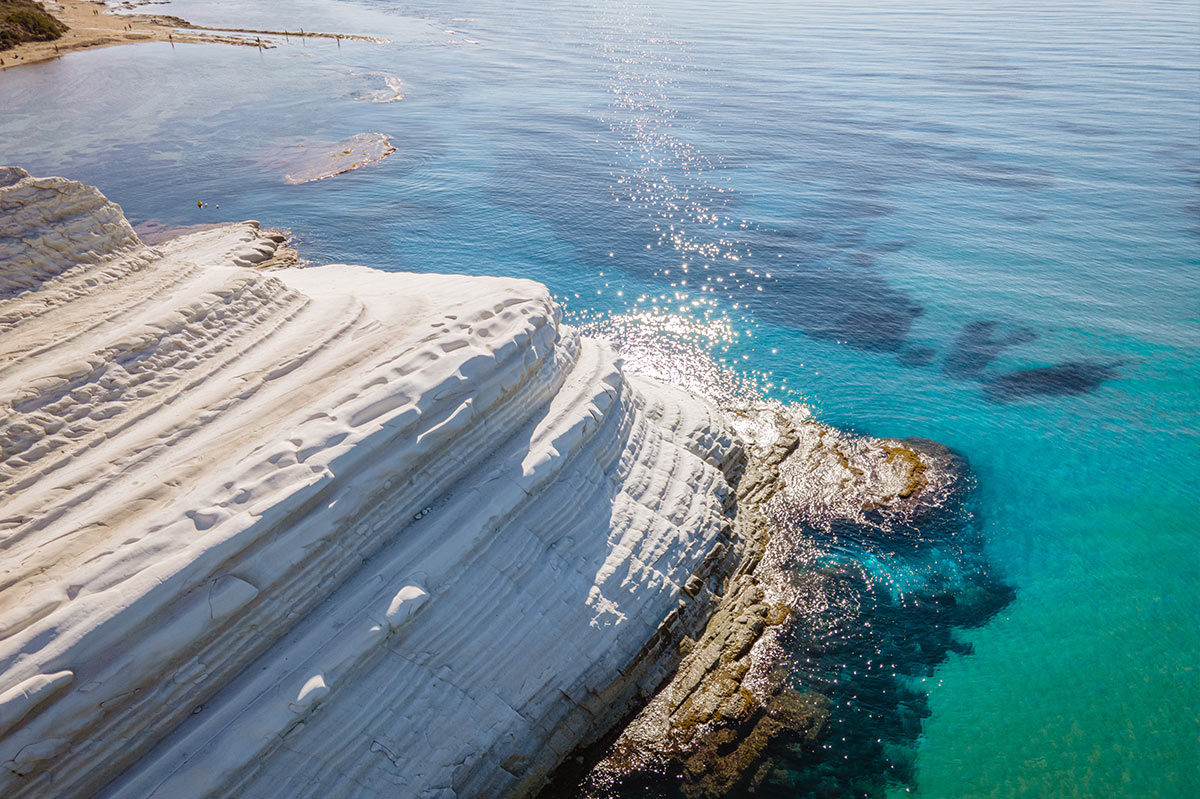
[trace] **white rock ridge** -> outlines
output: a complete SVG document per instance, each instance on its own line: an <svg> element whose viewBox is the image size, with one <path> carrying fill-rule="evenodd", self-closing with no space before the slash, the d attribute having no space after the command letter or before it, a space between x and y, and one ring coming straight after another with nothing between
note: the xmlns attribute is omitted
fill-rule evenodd
<svg viewBox="0 0 1200 799"><path fill-rule="evenodd" d="M544 286L524 280L388 273L351 265L262 271L278 244L249 222L183 236L154 249L142 245L117 208L93 188L4 167L0 175L0 795L7 797L438 797L523 795L575 745L599 735L664 676L664 630L705 603L714 567L729 552L728 475L741 460L741 445L714 408L681 391L623 373L611 349L566 327Z"/></svg>

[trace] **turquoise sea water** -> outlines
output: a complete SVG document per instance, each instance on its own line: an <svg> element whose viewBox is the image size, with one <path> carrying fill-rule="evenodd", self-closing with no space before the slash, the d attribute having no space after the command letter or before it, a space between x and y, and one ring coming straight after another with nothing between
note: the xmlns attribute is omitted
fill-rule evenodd
<svg viewBox="0 0 1200 799"><path fill-rule="evenodd" d="M983 549L971 554L1013 592L982 625L954 631L962 645L933 647L934 669L897 670L901 699L883 708L879 748L831 743L823 781L774 795L915 795L925 797L1191 797L1200 795L1200 275L1200 8L1191 2L725 2L411 3L296 0L267 4L181 0L156 9L201 23L384 35L391 44L294 40L277 49L155 44L100 50L0 73L0 162L96 184L137 223L189 224L251 218L293 230L312 262L360 262L387 269L521 275L548 283L576 323L643 343L671 333L702 344L778 398L809 403L823 421L874 435L931 437L968 459L976 481L968 506ZM368 130L388 134L399 150L386 161L318 183L288 186L282 177L303 152ZM859 557L866 578L903 582L905 565ZM857 712L867 690L847 671L843 694ZM373 103L388 77L400 78L404 100ZM836 736L868 741L850 713Z"/></svg>

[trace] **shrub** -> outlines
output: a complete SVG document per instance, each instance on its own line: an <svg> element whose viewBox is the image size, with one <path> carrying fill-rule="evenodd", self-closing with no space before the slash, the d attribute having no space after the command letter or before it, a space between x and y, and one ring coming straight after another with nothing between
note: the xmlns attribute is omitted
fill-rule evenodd
<svg viewBox="0 0 1200 799"><path fill-rule="evenodd" d="M67 28L63 23L45 11L41 4L32 0L0 0L0 50L5 50L25 41L50 41L60 38Z"/></svg>

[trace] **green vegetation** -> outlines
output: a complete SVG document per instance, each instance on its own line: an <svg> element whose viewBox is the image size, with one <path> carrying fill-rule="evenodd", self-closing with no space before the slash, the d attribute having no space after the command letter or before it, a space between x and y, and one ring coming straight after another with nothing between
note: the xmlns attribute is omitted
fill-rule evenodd
<svg viewBox="0 0 1200 799"><path fill-rule="evenodd" d="M66 25L48 13L40 3L32 0L0 0L0 52L27 41L50 41L60 38L67 29Z"/></svg>

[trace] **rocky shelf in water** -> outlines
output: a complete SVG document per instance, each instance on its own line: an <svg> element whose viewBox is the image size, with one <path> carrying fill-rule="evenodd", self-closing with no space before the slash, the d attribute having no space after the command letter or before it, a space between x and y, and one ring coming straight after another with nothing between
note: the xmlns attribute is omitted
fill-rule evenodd
<svg viewBox="0 0 1200 799"><path fill-rule="evenodd" d="M795 596L778 579L781 518L913 512L954 480L937 448L843 436L786 407L727 410L651 378L624 372L612 347L564 325L545 287L526 280L393 273L346 265L298 268L279 235L248 222L197 230L148 247L96 188L0 167L0 649L0 795L125 797L516 797L536 794L563 761L611 745L597 773L658 760L683 762L715 790L737 782L759 745L783 726L820 731L824 698L788 687L772 673L771 641L793 618Z"/></svg>
<svg viewBox="0 0 1200 799"><path fill-rule="evenodd" d="M285 178L286 182L294 185L318 181L361 168L382 160L397 151L388 138L382 133L365 133L352 136L341 142L316 145L306 150L304 154L296 158L296 162Z"/></svg>
<svg viewBox="0 0 1200 799"><path fill-rule="evenodd" d="M894 521L915 521L941 508L963 481L963 467L949 450L933 442L916 439L901 441L846 434L814 421L803 409L766 404L725 412L747 451L746 468L736 484L734 535L738 554L734 571L712 586L714 610L698 635L685 637L680 644L681 665L638 712L600 741L581 748L557 770L541 799L559 797L681 796L690 799L742 796L768 780L774 765L769 751L785 740L793 748L815 750L830 720L830 698L811 686L797 685L787 640L808 623L806 605L827 603L824 587L807 583L805 569L797 569L797 555L812 530L838 522L887 528ZM847 792L836 789L826 793L839 797Z"/></svg>

